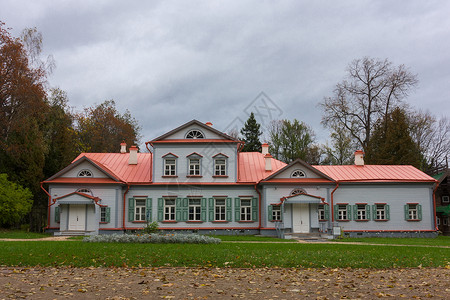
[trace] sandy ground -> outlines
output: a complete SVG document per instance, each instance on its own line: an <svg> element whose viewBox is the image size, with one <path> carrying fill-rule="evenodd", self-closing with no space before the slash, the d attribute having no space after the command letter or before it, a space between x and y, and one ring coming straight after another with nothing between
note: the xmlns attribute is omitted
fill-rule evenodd
<svg viewBox="0 0 450 300"><path fill-rule="evenodd" d="M252 269L216 268L61 268L22 268L0 267L0 299L171 299L228 299L233 298L256 299L353 299L364 298L368 299L389 298L423 299L427 298L450 299L450 268L396 269L379 270L363 269L284 269L274 268Z"/></svg>

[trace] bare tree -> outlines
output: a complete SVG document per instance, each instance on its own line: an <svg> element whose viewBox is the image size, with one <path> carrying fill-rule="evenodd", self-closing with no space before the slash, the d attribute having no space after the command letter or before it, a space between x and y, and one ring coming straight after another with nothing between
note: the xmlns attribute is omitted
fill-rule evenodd
<svg viewBox="0 0 450 300"><path fill-rule="evenodd" d="M401 100L408 96L408 92L417 85L418 81L416 75L409 72L403 64L395 68L389 60L378 60L367 57L355 60L348 65L347 72L347 78L336 85L333 96L325 98L319 105L323 108L324 114L321 123L330 128L336 127L341 128L349 133L352 138L366 151L372 132L375 123L401 104Z"/></svg>

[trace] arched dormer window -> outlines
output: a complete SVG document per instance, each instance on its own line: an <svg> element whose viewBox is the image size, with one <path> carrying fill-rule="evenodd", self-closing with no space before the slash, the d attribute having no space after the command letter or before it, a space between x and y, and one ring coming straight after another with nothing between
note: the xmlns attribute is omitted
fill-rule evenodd
<svg viewBox="0 0 450 300"><path fill-rule="evenodd" d="M292 196L300 194L306 194L306 191L305 190L300 188L295 188L297 189L292 190L290 194Z"/></svg>
<svg viewBox="0 0 450 300"><path fill-rule="evenodd" d="M301 170L294 170L291 174L291 178L305 178L306 176L305 172Z"/></svg>
<svg viewBox="0 0 450 300"><path fill-rule="evenodd" d="M190 130L186 135L186 139L204 139L204 136L202 132L198 130Z"/></svg>
<svg viewBox="0 0 450 300"><path fill-rule="evenodd" d="M93 175L91 171L86 169L81 170L78 174L78 177L93 177Z"/></svg>
<svg viewBox="0 0 450 300"><path fill-rule="evenodd" d="M90 195L92 196L93 194L91 190L87 188L81 188L76 191L78 192Z"/></svg>

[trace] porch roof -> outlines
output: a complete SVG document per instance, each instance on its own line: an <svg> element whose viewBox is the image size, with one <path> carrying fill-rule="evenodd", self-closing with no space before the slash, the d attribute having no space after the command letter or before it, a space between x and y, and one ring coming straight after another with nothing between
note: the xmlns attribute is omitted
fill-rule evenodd
<svg viewBox="0 0 450 300"><path fill-rule="evenodd" d="M286 204L293 203L322 203L324 199L318 196L317 196L301 193L299 194L287 197L284 198L284 203L288 203Z"/></svg>

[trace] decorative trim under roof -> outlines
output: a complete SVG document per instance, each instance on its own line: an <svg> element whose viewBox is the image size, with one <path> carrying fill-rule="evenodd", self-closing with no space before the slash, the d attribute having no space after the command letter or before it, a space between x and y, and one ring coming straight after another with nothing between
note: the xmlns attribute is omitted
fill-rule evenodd
<svg viewBox="0 0 450 300"><path fill-rule="evenodd" d="M268 180L272 179L289 168L298 163L303 166L303 167L316 174L322 176L322 177L331 181L335 182L335 180L330 177L322 172L318 170L299 158L284 167L280 169L276 172L261 180L261 182L270 181ZM292 180L303 180L306 178L289 178Z"/></svg>

